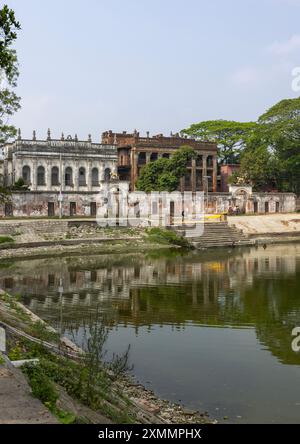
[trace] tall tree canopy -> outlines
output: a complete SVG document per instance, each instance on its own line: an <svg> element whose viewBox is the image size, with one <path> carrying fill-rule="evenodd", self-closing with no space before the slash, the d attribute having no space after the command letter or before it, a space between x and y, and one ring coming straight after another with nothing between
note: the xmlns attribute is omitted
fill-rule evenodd
<svg viewBox="0 0 300 444"><path fill-rule="evenodd" d="M265 145L259 145L244 151L241 160L241 168L239 172L235 172L229 179L229 183L245 183L253 185L256 191L270 191L276 189L280 189L281 166L276 157Z"/></svg>
<svg viewBox="0 0 300 444"><path fill-rule="evenodd" d="M175 152L174 155L169 158L162 158L144 165L142 169L136 185L138 190L147 192L156 191L167 191L171 192L177 190L179 185L180 179L182 177L186 174L187 170L188 164L196 155L195 151L190 146L183 146Z"/></svg>
<svg viewBox="0 0 300 444"><path fill-rule="evenodd" d="M182 134L188 135L193 137L200 141L211 141L217 143L219 151L219 158L220 162L225 164L232 163L239 163L241 152L245 146L247 140L256 128L257 124L253 122L240 122L224 120L212 120L210 121L205 121L191 125L188 129L182 130Z"/></svg>
<svg viewBox="0 0 300 444"><path fill-rule="evenodd" d="M257 122L239 122L223 120L207 121L192 125L187 129L181 132L202 141L214 141L218 144L220 163L241 163L241 171L233 176L232 181L243 180L252 183L257 190L267 190L275 188L282 191L290 191L300 194L300 98L281 100L260 116Z"/></svg>
<svg viewBox="0 0 300 444"><path fill-rule="evenodd" d="M17 32L20 28L20 25L16 18L13 10L9 9L7 5L4 5L0 11L0 143L5 142L10 137L14 136L16 132L15 128L8 122L10 116L20 108L20 98L16 95L14 91L19 73L16 51L12 47L17 37Z"/></svg>
<svg viewBox="0 0 300 444"><path fill-rule="evenodd" d="M272 107L258 119L259 127L259 134L263 143L267 143L270 149L276 157L280 166L281 171L280 178L281 189L300 193L300 98L286 99L281 101Z"/></svg>

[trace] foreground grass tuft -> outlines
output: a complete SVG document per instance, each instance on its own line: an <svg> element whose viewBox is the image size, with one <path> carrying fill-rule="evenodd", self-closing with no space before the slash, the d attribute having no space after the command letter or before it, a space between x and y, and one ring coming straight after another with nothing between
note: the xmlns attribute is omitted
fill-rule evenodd
<svg viewBox="0 0 300 444"><path fill-rule="evenodd" d="M175 232L170 230L164 229L157 227L153 227L155 228L150 228L146 230L147 235L149 240L153 242L172 245L179 246L187 248L191 248L189 243L184 237L178 236Z"/></svg>
<svg viewBox="0 0 300 444"><path fill-rule="evenodd" d="M14 243L15 241L12 237L8 236L0 236L0 244L9 243Z"/></svg>

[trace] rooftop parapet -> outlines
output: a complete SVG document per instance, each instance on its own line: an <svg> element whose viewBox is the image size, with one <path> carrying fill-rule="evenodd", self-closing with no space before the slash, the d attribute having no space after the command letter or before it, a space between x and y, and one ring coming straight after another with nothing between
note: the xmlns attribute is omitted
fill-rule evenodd
<svg viewBox="0 0 300 444"><path fill-rule="evenodd" d="M32 139L22 139L21 131L19 128L16 140L5 145L11 150L21 151L23 150L27 151L31 150L36 151L41 150L45 151L58 150L68 150L97 151L102 150L103 154L108 153L114 154L117 153L117 146L113 143L108 144L98 143L93 143L90 133L87 140L79 140L77 134L73 137L69 134L66 138L63 132L60 139L52 139L50 129L48 129L46 139L42 140L37 138L36 132L34 129Z"/></svg>

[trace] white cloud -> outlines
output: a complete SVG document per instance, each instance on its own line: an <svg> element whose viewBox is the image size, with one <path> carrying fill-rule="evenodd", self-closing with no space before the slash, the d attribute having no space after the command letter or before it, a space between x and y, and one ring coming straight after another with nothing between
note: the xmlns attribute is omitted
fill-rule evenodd
<svg viewBox="0 0 300 444"><path fill-rule="evenodd" d="M283 55L290 54L296 51L300 51L300 34L296 34L286 41L282 42L275 42L267 48L270 53L277 55Z"/></svg>

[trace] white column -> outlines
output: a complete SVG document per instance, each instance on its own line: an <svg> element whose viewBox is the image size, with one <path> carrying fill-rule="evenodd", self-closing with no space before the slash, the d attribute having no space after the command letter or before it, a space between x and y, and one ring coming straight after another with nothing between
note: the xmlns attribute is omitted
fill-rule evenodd
<svg viewBox="0 0 300 444"><path fill-rule="evenodd" d="M79 165L77 160L73 163L72 167L73 173L73 177L74 191L78 191L79 189L78 183L79 177Z"/></svg>
<svg viewBox="0 0 300 444"><path fill-rule="evenodd" d="M88 191L92 191L92 160L88 161L86 172L86 179L88 190Z"/></svg>
<svg viewBox="0 0 300 444"><path fill-rule="evenodd" d="M51 179L51 174L50 169L51 167L48 161L46 161L45 168L45 181L46 189L49 190L51 189L51 182L50 177Z"/></svg>
<svg viewBox="0 0 300 444"><path fill-rule="evenodd" d="M32 187L31 187L33 191L36 191L37 189L37 161L35 158L31 163L30 167L31 169L31 173Z"/></svg>

